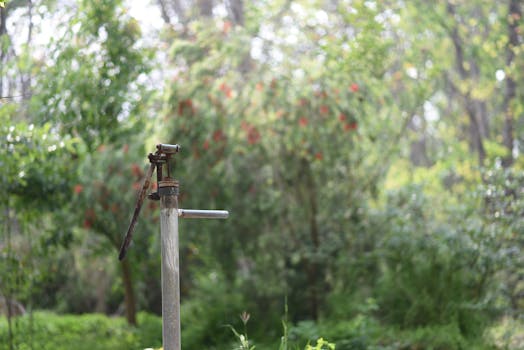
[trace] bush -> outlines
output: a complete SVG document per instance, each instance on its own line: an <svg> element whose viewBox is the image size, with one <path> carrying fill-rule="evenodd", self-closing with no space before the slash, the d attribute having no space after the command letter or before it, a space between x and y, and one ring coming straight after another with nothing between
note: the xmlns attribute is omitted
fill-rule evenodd
<svg viewBox="0 0 524 350"><path fill-rule="evenodd" d="M235 327L239 327L240 321L239 316L243 310L244 303L241 294L236 290L231 290L224 281L224 277L219 272L213 272L206 274L200 274L196 277L195 286L192 297L182 303L181 310L181 330L184 348L191 349L205 348L206 349L229 349L229 347L219 347L234 341L227 326L231 325Z"/></svg>
<svg viewBox="0 0 524 350"><path fill-rule="evenodd" d="M150 347L161 347L162 333L161 321L159 317L139 312L138 319L139 326L135 328L128 325L123 317L110 317L99 314L71 315L59 315L49 312L35 312L31 317L27 315L14 319L14 348L20 350L32 349L47 350L105 350L109 349L116 350L144 349ZM0 350L9 349L7 320L3 317L0 321Z"/></svg>
<svg viewBox="0 0 524 350"><path fill-rule="evenodd" d="M485 240L484 227L473 217L469 218L458 208L453 208L463 214L456 222L444 223L434 218L424 197L417 191L402 191L390 197L388 210L390 217L388 221L390 228L377 251L381 271L381 275L375 291L381 318L391 324L406 328L415 328L436 325L456 324L462 335L475 336L481 334L486 323L491 304L489 298L490 285L496 271L498 257L496 247Z"/></svg>

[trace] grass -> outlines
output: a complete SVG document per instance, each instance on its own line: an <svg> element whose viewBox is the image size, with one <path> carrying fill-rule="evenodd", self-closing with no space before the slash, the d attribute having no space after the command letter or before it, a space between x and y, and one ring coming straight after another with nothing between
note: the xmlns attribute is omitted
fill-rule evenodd
<svg viewBox="0 0 524 350"><path fill-rule="evenodd" d="M28 315L13 319L14 337L14 348L18 350L36 349L41 350L105 350L109 349L116 350L126 350L150 348L157 348L161 346L161 321L159 317L144 313L139 313L138 318L139 326L135 328L128 325L123 317L110 317L99 314L73 315L60 315L50 312L34 312L32 321ZM3 316L0 320L0 350L9 350L7 319Z"/></svg>
<svg viewBox="0 0 524 350"><path fill-rule="evenodd" d="M505 318L487 330L484 337L477 339L464 339L455 326L451 325L402 330L385 327L371 318L357 317L352 320L337 322L327 320L318 324L311 322L302 322L296 325L284 325L284 333L282 339L264 339L266 342L248 340L244 334L232 333L231 342L211 348L216 349L251 349L256 344L256 350L303 350L305 345L307 349L331 349L331 343L336 343L336 350L397 350L401 349L440 350L483 350L498 349L511 350L524 349L524 321ZM51 312L40 311L34 313L32 320L28 315L13 319L14 337L14 349L19 350L41 349L46 350L127 350L160 349L162 339L162 330L160 317L145 313L139 313L138 317L139 327L130 327L122 317L110 317L99 314L71 315L61 315ZM7 321L5 317L0 317L0 350L9 350ZM319 339L320 334L328 338L329 343ZM231 332L224 327L224 332Z"/></svg>

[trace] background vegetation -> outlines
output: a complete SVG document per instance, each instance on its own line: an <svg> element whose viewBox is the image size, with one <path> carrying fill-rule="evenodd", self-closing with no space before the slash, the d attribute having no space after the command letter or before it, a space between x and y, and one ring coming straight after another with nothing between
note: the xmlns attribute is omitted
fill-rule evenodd
<svg viewBox="0 0 524 350"><path fill-rule="evenodd" d="M143 178L148 154L158 142L182 144L174 173L181 183L180 201L185 208L227 208L232 214L227 221L181 221L181 252L182 335L184 349L293 349L297 348L376 349L524 349L524 172L524 95L524 59L522 5L518 0L482 1L261 0L135 1L10 0L0 3L0 222L0 349L139 349L161 347L158 206L154 201L145 204L131 250L124 262L117 261L117 252Z"/></svg>

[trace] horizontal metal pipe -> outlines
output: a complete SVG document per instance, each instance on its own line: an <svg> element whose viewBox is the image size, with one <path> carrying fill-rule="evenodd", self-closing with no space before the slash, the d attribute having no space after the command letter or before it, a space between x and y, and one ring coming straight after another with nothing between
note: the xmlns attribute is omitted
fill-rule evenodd
<svg viewBox="0 0 524 350"><path fill-rule="evenodd" d="M168 154L176 153L180 150L181 146L177 144L171 145L173 144L158 144L156 147L158 151L165 153L170 153Z"/></svg>
<svg viewBox="0 0 524 350"><path fill-rule="evenodd" d="M178 209L178 216L185 218L193 218L216 219L225 219L229 217L229 212L224 210L202 210L182 209Z"/></svg>

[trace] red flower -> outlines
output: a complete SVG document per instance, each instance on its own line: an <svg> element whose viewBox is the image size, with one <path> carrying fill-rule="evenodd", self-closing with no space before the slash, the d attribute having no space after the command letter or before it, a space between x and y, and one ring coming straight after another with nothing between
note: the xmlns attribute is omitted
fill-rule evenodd
<svg viewBox="0 0 524 350"><path fill-rule="evenodd" d="M194 112L193 103L191 99L187 99L179 102L178 107L178 113L179 115L183 115L185 111L189 110L192 114Z"/></svg>
<svg viewBox="0 0 524 350"><path fill-rule="evenodd" d="M247 122L243 121L241 123L241 128L246 132L247 140L250 145L254 145L260 141L261 137L260 133L256 127Z"/></svg>
<svg viewBox="0 0 524 350"><path fill-rule="evenodd" d="M316 97L327 98L327 93L324 91L316 91L314 94Z"/></svg>
<svg viewBox="0 0 524 350"><path fill-rule="evenodd" d="M353 92L358 92L359 90L359 85L356 83L352 83L350 87L350 90Z"/></svg>
<svg viewBox="0 0 524 350"><path fill-rule="evenodd" d="M261 138L260 132L259 132L257 128L253 127L251 127L247 134L248 143L251 145L253 145L259 142Z"/></svg>
<svg viewBox="0 0 524 350"><path fill-rule="evenodd" d="M232 91L232 90L226 83L223 83L219 86L219 90L223 92L226 96L227 98L231 98L233 94Z"/></svg>
<svg viewBox="0 0 524 350"><path fill-rule="evenodd" d="M223 31L226 35L229 32L232 26L232 23L229 21L224 21L223 26Z"/></svg>
<svg viewBox="0 0 524 350"><path fill-rule="evenodd" d="M323 154L321 152L317 152L315 155L315 158L318 160L322 160L323 158Z"/></svg>
<svg viewBox="0 0 524 350"><path fill-rule="evenodd" d="M134 176L138 177L142 177L143 175L143 174L142 170L138 164L134 163L132 164L131 165L131 171Z"/></svg>
<svg viewBox="0 0 524 350"><path fill-rule="evenodd" d="M217 129L219 130L214 131L213 136L213 140L216 142L224 141L226 140L226 136L221 129Z"/></svg>
<svg viewBox="0 0 524 350"><path fill-rule="evenodd" d="M307 126L308 124L308 119L304 117L301 117L299 120L299 125L303 127Z"/></svg>
<svg viewBox="0 0 524 350"><path fill-rule="evenodd" d="M323 115L327 115L329 112L329 107L325 105L321 105L319 111L320 109L320 114Z"/></svg>
<svg viewBox="0 0 524 350"><path fill-rule="evenodd" d="M78 184L74 186L74 193L76 194L80 194L83 190L83 186L79 184Z"/></svg>
<svg viewBox="0 0 524 350"><path fill-rule="evenodd" d="M244 121L241 121L241 127L244 131L248 131L251 127L251 126L248 122Z"/></svg>
<svg viewBox="0 0 524 350"><path fill-rule="evenodd" d="M83 225L83 227L87 229L91 228L92 224L92 222L90 220L86 219L85 218Z"/></svg>
<svg viewBox="0 0 524 350"><path fill-rule="evenodd" d="M209 148L209 141L207 140L205 140L202 147L203 147L204 150L208 150Z"/></svg>
<svg viewBox="0 0 524 350"><path fill-rule="evenodd" d="M344 129L345 131L356 130L358 128L358 124L355 122L350 122L352 123L347 123L344 125Z"/></svg>
<svg viewBox="0 0 524 350"><path fill-rule="evenodd" d="M340 113L338 118L340 118L338 119L342 122L346 121L347 117L345 114L341 113Z"/></svg>
<svg viewBox="0 0 524 350"><path fill-rule="evenodd" d="M92 225L93 220L97 217L96 216L94 211L92 208L85 210L84 221L84 227L86 228L90 228Z"/></svg>

